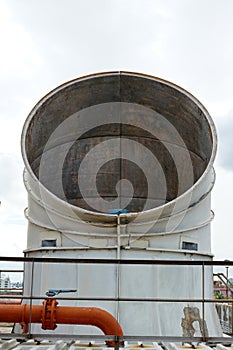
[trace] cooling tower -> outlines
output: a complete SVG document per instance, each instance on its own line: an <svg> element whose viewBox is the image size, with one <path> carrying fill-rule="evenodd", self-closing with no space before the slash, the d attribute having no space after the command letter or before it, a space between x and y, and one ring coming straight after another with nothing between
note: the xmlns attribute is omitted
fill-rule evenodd
<svg viewBox="0 0 233 350"><path fill-rule="evenodd" d="M98 259L169 260L212 260L210 226L213 215L210 208L210 194L215 179L213 166L216 150L216 134L214 125L206 109L190 93L167 81L142 74L126 72L108 72L83 77L63 84L44 97L33 109L26 120L22 135L22 152L25 165L24 180L28 195L28 207L25 212L28 220L28 239L25 255L31 257ZM154 302L148 299L197 299L213 297L212 270L209 266L203 275L201 266L109 264L36 264L34 273L33 295L43 295L49 289L76 289L77 293L70 296L81 298L95 298L100 300L71 301L74 305L102 307L118 319L126 335L184 335L184 316L188 306L199 315L203 315L202 303L197 301L172 303L168 301ZM221 334L214 305L209 302L205 307L205 323L209 335L217 336ZM68 330L59 325L59 332L72 332L77 334L99 332L86 327L71 326ZM26 269L25 294L29 293L32 287L30 270ZM204 330L197 326L196 335Z"/></svg>

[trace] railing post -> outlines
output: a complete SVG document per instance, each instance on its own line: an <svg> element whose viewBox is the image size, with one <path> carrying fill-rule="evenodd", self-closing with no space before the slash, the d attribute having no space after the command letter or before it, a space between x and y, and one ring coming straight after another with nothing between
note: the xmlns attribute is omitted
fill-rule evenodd
<svg viewBox="0 0 233 350"><path fill-rule="evenodd" d="M202 332L203 342L207 341L206 340L205 323L205 269L204 260L202 263Z"/></svg>
<svg viewBox="0 0 233 350"><path fill-rule="evenodd" d="M233 335L233 301L232 299L231 306L231 335Z"/></svg>
<svg viewBox="0 0 233 350"><path fill-rule="evenodd" d="M32 307L33 295L34 279L34 266L35 262L33 258L32 260L31 273L31 280L30 297L30 313L29 322L29 326L28 330L29 336L30 338L31 332L31 327L32 311Z"/></svg>
<svg viewBox="0 0 233 350"><path fill-rule="evenodd" d="M120 342L119 340L119 336L117 336L115 337L114 350L119 350L119 346Z"/></svg>

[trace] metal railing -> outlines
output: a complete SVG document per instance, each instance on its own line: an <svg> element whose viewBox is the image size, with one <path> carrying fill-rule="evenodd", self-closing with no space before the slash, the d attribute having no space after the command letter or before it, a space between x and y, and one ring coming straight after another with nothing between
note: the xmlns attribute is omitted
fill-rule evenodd
<svg viewBox="0 0 233 350"><path fill-rule="evenodd" d="M228 343L233 343L233 337L211 337L205 334L205 306L208 302L217 304L222 303L233 303L233 300L225 299L205 298L205 268L212 267L233 266L233 261L205 261L175 260L144 260L108 259L84 259L62 258L12 257L1 257L0 262L22 262L25 264L31 263L30 267L31 271L31 277L33 282L34 274L35 264L53 263L72 264L76 264L80 265L87 264L108 264L120 266L125 265L146 265L150 266L154 265L185 266L200 266L201 270L201 298L144 298L122 297L118 296L114 297L83 297L79 296L75 297L56 297L57 300L96 301L134 302L171 303L200 303L202 307L202 311L203 333L199 336L171 336L167 335L163 336L157 335L152 336L148 335L125 335L121 337L96 335L78 335L60 334L56 333L52 334L47 334L45 338L64 339L72 339L104 341L109 340L115 340L117 348L121 341L156 342L189 342L191 343L196 342L217 343L215 342ZM2 333L1 337L8 339L9 338L28 339L35 338L39 340L44 338L45 334L36 334L31 332L30 326L27 334L15 333ZM39 295L33 295L33 285L29 295L22 295L21 300L28 300L31 306L34 300L41 300L48 299L48 297ZM0 295L0 299L9 298L9 295ZM12 295L11 299L17 299L20 297ZM23 270L14 270L22 273Z"/></svg>

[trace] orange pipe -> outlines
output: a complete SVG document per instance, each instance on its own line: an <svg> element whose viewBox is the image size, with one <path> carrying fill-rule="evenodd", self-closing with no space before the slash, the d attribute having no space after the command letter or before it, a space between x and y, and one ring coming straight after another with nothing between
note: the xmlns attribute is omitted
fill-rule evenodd
<svg viewBox="0 0 233 350"><path fill-rule="evenodd" d="M77 307L57 306L58 302L54 299L45 299L42 305L16 305L14 304L10 305L4 304L0 305L0 322L6 322L21 323L26 332L28 323L42 323L42 329L54 329L58 326L55 324L74 324L95 326L101 329L105 335L118 336L122 336L123 334L121 327L115 318L108 312L99 308L89 307ZM106 341L107 345L114 346L115 342L113 341Z"/></svg>
<svg viewBox="0 0 233 350"><path fill-rule="evenodd" d="M30 319L30 305L5 304L1 304L0 307L0 322L7 322L20 323L22 322L29 323ZM31 322L34 323L41 323L41 318L42 306L37 306L37 305L32 307L31 318Z"/></svg>

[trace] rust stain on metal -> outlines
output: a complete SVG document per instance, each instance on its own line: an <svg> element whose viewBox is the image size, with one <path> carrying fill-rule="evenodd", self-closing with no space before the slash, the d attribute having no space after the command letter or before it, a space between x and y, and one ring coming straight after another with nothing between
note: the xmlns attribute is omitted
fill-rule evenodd
<svg viewBox="0 0 233 350"><path fill-rule="evenodd" d="M184 316L185 316L182 320L181 325L183 332L183 336L186 337L194 337L196 330L193 325L194 322L198 322L200 330L200 332L203 336L208 337L208 331L206 323L206 321L202 319L201 320L199 308L195 307L190 307L188 306L183 308Z"/></svg>

